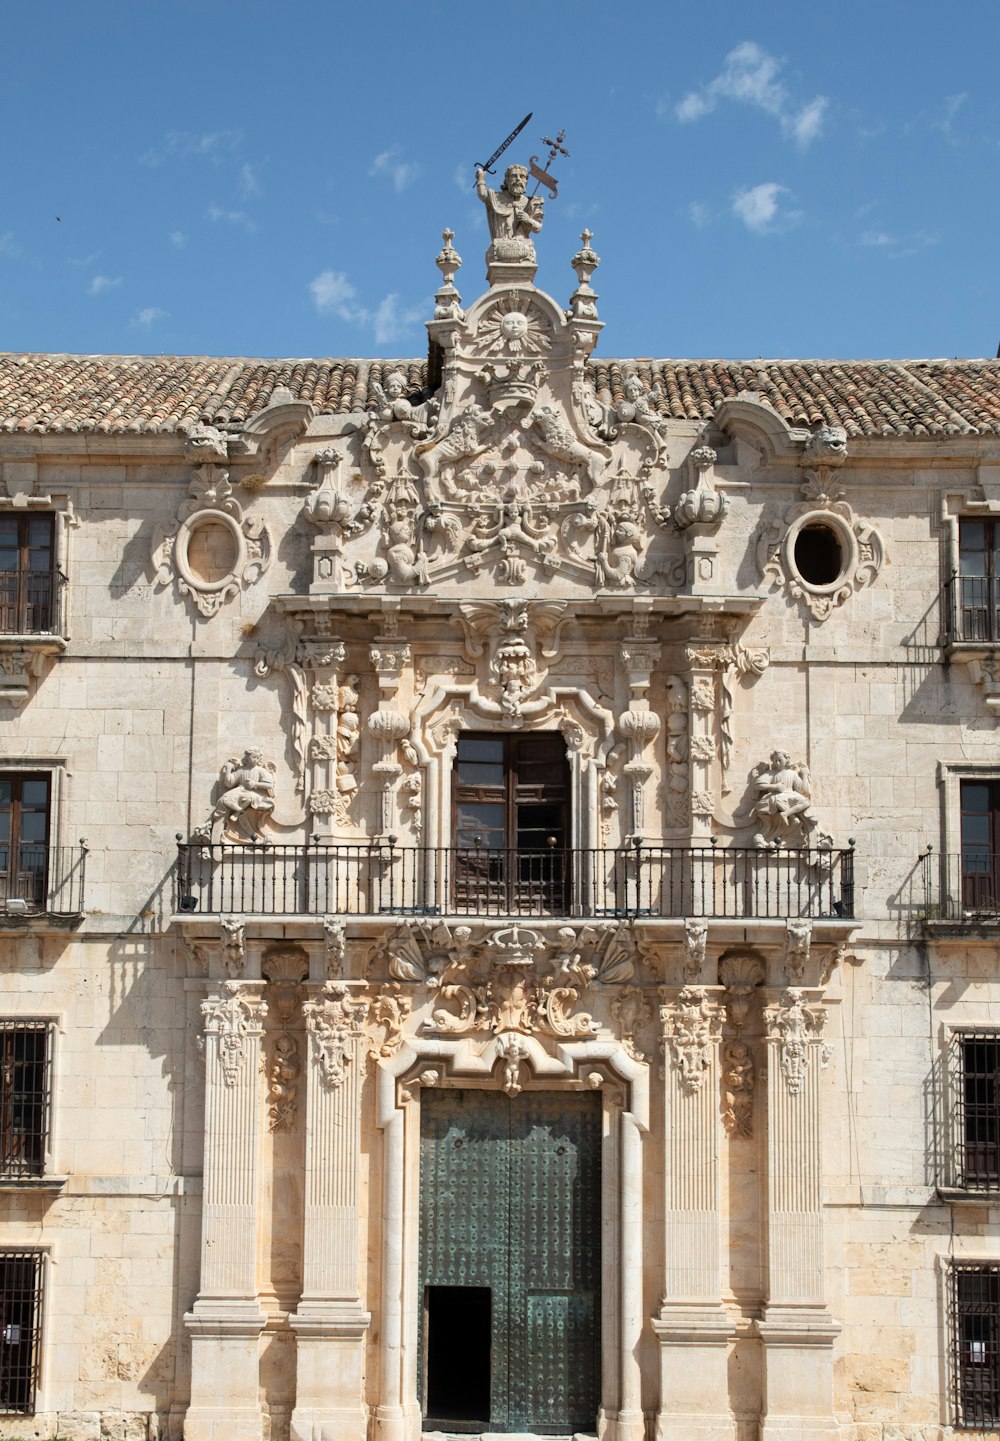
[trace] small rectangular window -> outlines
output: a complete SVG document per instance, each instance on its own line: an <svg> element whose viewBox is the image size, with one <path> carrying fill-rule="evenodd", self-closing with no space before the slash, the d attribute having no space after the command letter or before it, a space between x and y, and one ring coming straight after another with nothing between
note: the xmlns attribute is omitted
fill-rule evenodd
<svg viewBox="0 0 1000 1441"><path fill-rule="evenodd" d="M51 632L54 628L57 569L55 564L54 519L51 515L8 515L0 516L0 634L27 634Z"/></svg>
<svg viewBox="0 0 1000 1441"><path fill-rule="evenodd" d="M35 1251L0 1251L0 1413L33 1414L35 1407L39 1367L42 1312L42 1277L43 1253Z"/></svg>
<svg viewBox="0 0 1000 1441"><path fill-rule="evenodd" d="M51 777L46 774L0 774L0 904L10 900L21 902L33 912L46 909L49 874L49 832L51 789Z"/></svg>
<svg viewBox="0 0 1000 1441"><path fill-rule="evenodd" d="M2 1020L0 1024L0 1179L15 1181L44 1175L48 1144L51 1086L51 1028L47 1022Z"/></svg>
<svg viewBox="0 0 1000 1441"><path fill-rule="evenodd" d="M1000 1266L959 1263L952 1268L952 1304L953 1400L956 1424L965 1427L994 1427L1000 1424L1000 1272Z"/></svg>

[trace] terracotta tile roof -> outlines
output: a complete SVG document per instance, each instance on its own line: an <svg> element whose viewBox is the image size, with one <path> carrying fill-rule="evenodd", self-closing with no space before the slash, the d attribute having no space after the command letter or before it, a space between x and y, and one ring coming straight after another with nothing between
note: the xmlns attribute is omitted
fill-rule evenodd
<svg viewBox="0 0 1000 1441"><path fill-rule="evenodd" d="M0 354L0 433L174 434L199 421L236 428L265 407L279 386L322 412L347 412L365 407L370 385L393 368L404 368L416 390L424 380L427 365L419 360L237 359L206 357L92 356ZM598 358L590 363L591 376L604 401L620 393L623 376L633 370L663 391L659 409L669 417L707 421L721 400L748 391L757 393L791 425L810 427L822 422L842 424L850 436L1000 435L1000 360L834 361L617 360Z"/></svg>

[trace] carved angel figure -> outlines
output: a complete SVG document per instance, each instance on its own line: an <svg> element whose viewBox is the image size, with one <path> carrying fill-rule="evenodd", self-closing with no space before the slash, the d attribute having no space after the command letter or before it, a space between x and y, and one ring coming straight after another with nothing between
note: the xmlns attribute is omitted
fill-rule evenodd
<svg viewBox="0 0 1000 1441"><path fill-rule="evenodd" d="M811 806L811 781L808 768L803 762L793 763L788 753L776 749L768 762L763 762L754 769L752 777L755 794L753 813L763 827L754 837L754 845L764 847L778 841L787 840L797 832L807 845L819 821Z"/></svg>
<svg viewBox="0 0 1000 1441"><path fill-rule="evenodd" d="M662 433L666 426L666 419L657 412L655 406L662 395L659 385L654 385L648 392L638 374L632 373L625 378L622 386L623 398L618 404L605 409L603 420L597 431L606 439L614 439L625 424L634 423L645 424L658 433Z"/></svg>
<svg viewBox="0 0 1000 1441"><path fill-rule="evenodd" d="M437 403L431 400L413 400L411 388L404 373L396 368L386 376L384 387L376 381L371 381L370 388L376 404L370 408L370 419L384 425L396 421L407 424L413 437L426 436L437 415Z"/></svg>
<svg viewBox="0 0 1000 1441"><path fill-rule="evenodd" d="M222 821L222 838L226 843L241 844L263 839L264 826L274 807L274 767L272 763L265 765L262 752L256 748L248 748L241 759L231 758L223 765L220 774L221 793L208 821L194 831L195 839L210 841L215 822Z"/></svg>

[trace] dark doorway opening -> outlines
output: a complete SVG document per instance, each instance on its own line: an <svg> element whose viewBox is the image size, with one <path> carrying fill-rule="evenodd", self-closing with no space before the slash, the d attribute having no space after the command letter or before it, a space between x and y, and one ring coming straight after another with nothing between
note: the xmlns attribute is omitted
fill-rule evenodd
<svg viewBox="0 0 1000 1441"><path fill-rule="evenodd" d="M427 1286L425 1293L425 1350L427 1370L426 1399L428 1425L434 1417L453 1422L489 1422L490 1416L492 1322L492 1295L490 1287L450 1286Z"/></svg>

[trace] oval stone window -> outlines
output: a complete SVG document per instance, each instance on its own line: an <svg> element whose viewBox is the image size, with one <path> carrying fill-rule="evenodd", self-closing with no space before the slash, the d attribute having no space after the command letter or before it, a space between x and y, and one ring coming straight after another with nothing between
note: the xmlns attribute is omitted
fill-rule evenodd
<svg viewBox="0 0 1000 1441"><path fill-rule="evenodd" d="M236 538L231 528L222 521L206 520L194 528L190 535L187 550L187 563L192 574L197 580L207 584L213 584L223 580L232 574L238 560L238 550Z"/></svg>
<svg viewBox="0 0 1000 1441"><path fill-rule="evenodd" d="M808 584L814 586L824 586L833 584L840 578L843 568L843 555L840 537L833 528L822 524L811 524L803 527L795 539L793 552L795 566L802 579Z"/></svg>

